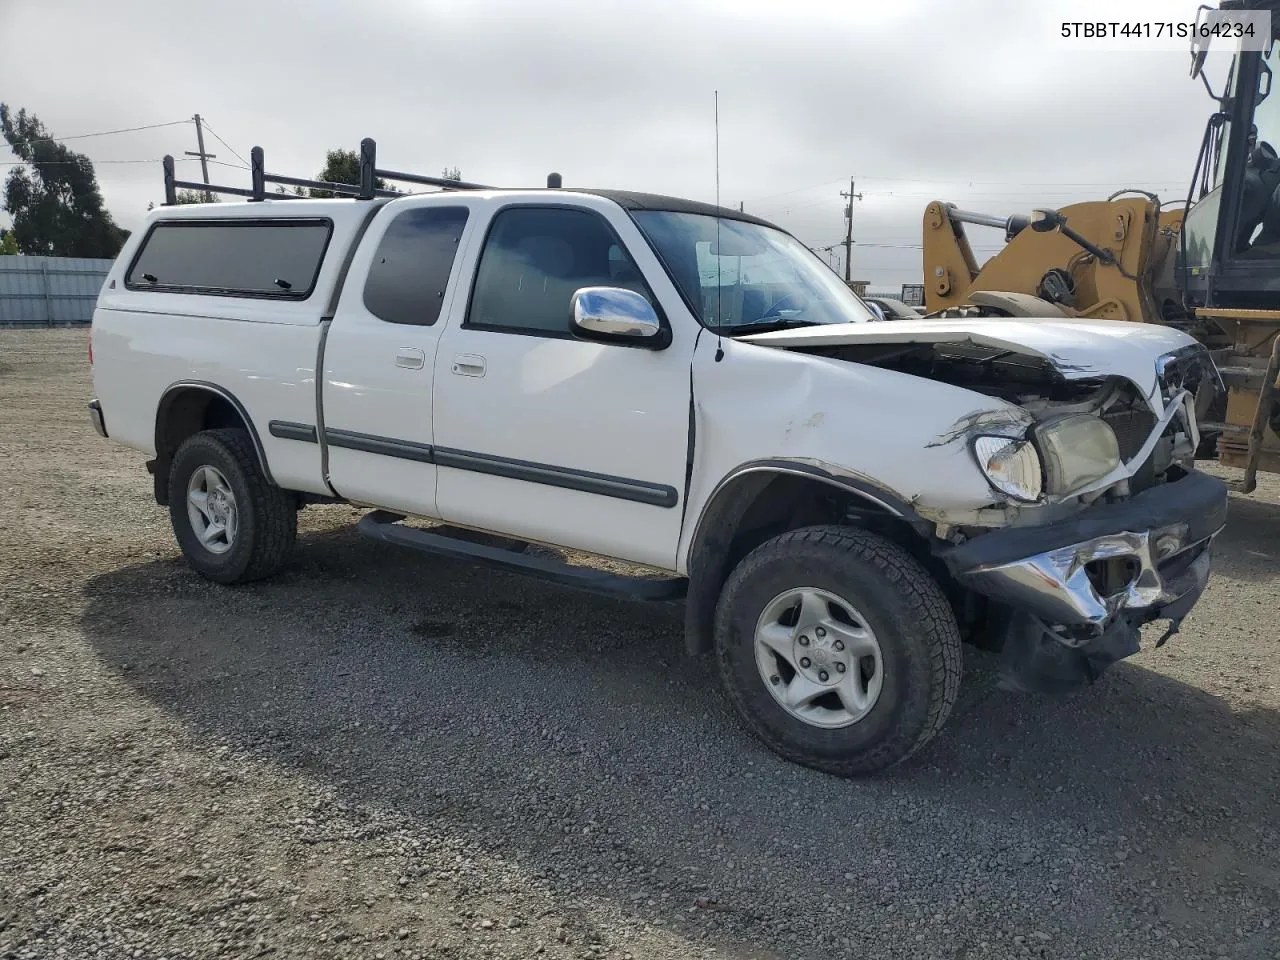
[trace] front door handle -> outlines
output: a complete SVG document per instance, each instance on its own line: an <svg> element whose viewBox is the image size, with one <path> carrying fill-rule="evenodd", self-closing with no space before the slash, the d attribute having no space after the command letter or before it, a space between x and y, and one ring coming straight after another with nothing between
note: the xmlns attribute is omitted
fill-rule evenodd
<svg viewBox="0 0 1280 960"><path fill-rule="evenodd" d="M483 356L469 354L455 356L451 369L454 374L462 376L483 377L486 371L486 362Z"/></svg>
<svg viewBox="0 0 1280 960"><path fill-rule="evenodd" d="M425 354L423 350L415 348L402 347L397 350L395 358L395 363L397 367L409 369L422 369L425 362Z"/></svg>

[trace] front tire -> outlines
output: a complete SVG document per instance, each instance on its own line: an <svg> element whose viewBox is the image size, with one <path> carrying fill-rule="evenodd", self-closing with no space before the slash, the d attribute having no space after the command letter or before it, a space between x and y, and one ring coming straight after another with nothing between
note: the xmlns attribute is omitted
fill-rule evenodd
<svg viewBox="0 0 1280 960"><path fill-rule="evenodd" d="M733 570L722 591L716 614L716 655L727 694L749 729L774 751L791 760L841 777L877 773L907 758L940 731L957 697L961 673L960 635L951 607L937 583L912 556L892 542L857 528L825 526L792 530L757 547Z"/></svg>
<svg viewBox="0 0 1280 960"><path fill-rule="evenodd" d="M293 495L273 485L263 473L248 434L239 428L201 431L185 440L174 455L169 476L169 508L175 536L187 562L203 576L222 584L240 584L272 575L283 564L296 538L297 504Z"/></svg>

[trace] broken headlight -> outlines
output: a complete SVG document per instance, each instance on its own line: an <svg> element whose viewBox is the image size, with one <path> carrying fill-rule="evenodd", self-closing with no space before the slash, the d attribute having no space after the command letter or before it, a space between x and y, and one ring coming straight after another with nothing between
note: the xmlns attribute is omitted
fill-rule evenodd
<svg viewBox="0 0 1280 960"><path fill-rule="evenodd" d="M1039 498L1042 488L1042 470L1040 458L1030 441L998 436L981 436L974 441L974 452L979 465L989 481L995 488L1019 500L1031 502Z"/></svg>
<svg viewBox="0 0 1280 960"><path fill-rule="evenodd" d="M1114 432L1110 425L1094 415L1080 415L1068 417L1039 426L1035 431L1043 462L1046 485L1049 492L1055 495L1066 495L1104 477L1120 464L1119 446Z"/></svg>

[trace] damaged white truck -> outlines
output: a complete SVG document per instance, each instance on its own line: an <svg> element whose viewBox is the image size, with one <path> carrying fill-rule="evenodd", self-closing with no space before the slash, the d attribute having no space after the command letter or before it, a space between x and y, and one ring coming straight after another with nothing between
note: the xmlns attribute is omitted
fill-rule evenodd
<svg viewBox="0 0 1280 960"><path fill-rule="evenodd" d="M1176 330L1134 323L995 319L880 323L822 262L785 231L743 213L656 195L563 189L500 190L379 170L365 141L360 186L327 185L333 199L273 199L264 184L304 182L267 174L255 149L253 190L217 187L248 202L159 207L130 239L103 286L92 325L95 428L144 454L186 560L204 576L229 585L267 576L285 564L303 505L334 500L370 507L359 529L389 542L643 600L684 600L688 652L714 653L729 697L753 733L784 757L841 775L872 774L906 758L941 729L959 690L962 641L999 651L1005 681L1028 690L1068 690L1138 649L1138 627L1163 618L1175 629L1206 587L1212 540L1225 523L1227 492L1220 480L1194 470L1198 414L1222 386L1205 350ZM625 576L553 559L525 544L549 545L655 568L654 575ZM440 192L387 196L374 177L448 187Z"/></svg>

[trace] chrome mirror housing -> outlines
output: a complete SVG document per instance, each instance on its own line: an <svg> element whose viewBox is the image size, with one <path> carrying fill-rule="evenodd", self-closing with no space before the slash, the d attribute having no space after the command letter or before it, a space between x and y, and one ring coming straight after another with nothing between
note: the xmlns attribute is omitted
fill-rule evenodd
<svg viewBox="0 0 1280 960"><path fill-rule="evenodd" d="M580 288L574 294L572 303L573 313L572 320L575 333L589 338L619 341L642 340L659 338L663 331L656 311L644 296L626 288L598 286Z"/></svg>

